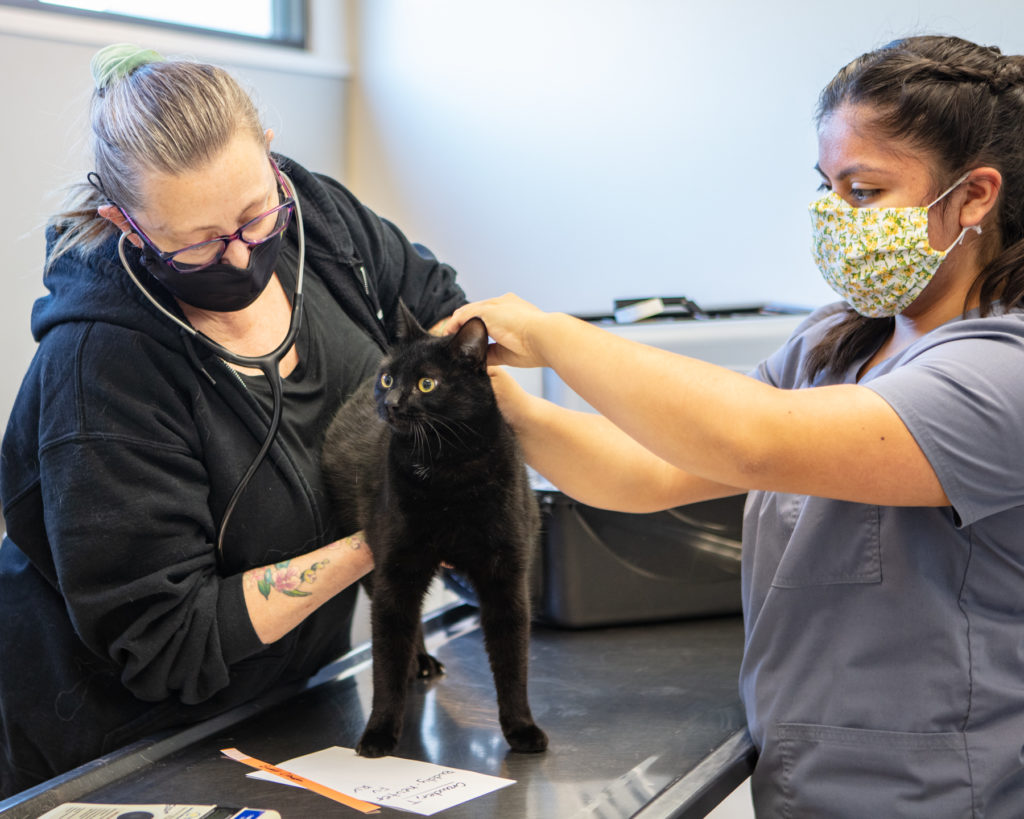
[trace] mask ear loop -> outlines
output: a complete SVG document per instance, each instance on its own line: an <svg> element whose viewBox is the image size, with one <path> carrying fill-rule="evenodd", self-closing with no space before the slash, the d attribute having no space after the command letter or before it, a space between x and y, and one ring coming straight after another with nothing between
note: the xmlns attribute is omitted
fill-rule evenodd
<svg viewBox="0 0 1024 819"><path fill-rule="evenodd" d="M942 200L966 180L967 180L971 172L968 171L942 193L932 202L925 208L929 209Z"/></svg>
<svg viewBox="0 0 1024 819"><path fill-rule="evenodd" d="M122 233L118 243L118 254L123 268L144 296L164 315L174 322L189 335L204 344L220 357L231 363L260 369L270 385L273 399L273 410L267 434L257 454L236 487L227 505L219 526L216 544L217 564L223 568L223 543L228 522L242 494L266 456L276 436L283 411L283 383L280 375L279 364L294 343L301 327L303 296L302 290L305 252L304 229L300 202L291 179L281 172L289 184L295 206L299 248L296 281L292 299L292 311L289 329L284 339L277 348L264 356L252 357L235 354L168 311L141 283L131 268L123 248L128 234ZM94 172L86 177L94 187L103 192L99 178ZM96 176L95 184L89 176Z"/></svg>
<svg viewBox="0 0 1024 819"><path fill-rule="evenodd" d="M108 204L114 204L106 191L98 174L93 171L91 171L86 174L86 179L89 185L102 195L106 199Z"/></svg>
<svg viewBox="0 0 1024 819"><path fill-rule="evenodd" d="M958 245L962 243L968 231L973 231L980 236L982 232L982 228L979 223L978 225L964 226L958 236L945 252L947 254L951 251Z"/></svg>
<svg viewBox="0 0 1024 819"><path fill-rule="evenodd" d="M943 252L946 254L953 250L957 245L961 244L968 231L974 231L980 236L982 232L982 228L980 224L963 227L959 235L949 247ZM925 207L928 210L948 195L966 180L971 175L969 170L941 194L930 204Z"/></svg>

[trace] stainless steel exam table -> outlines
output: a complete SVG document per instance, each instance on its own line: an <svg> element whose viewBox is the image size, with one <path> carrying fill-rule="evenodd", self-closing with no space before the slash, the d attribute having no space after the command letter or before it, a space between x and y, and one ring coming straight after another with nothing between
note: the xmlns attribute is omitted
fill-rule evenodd
<svg viewBox="0 0 1024 819"><path fill-rule="evenodd" d="M516 784L443 812L448 819L630 817L657 819L703 816L749 775L754 758L737 692L737 677L742 651L742 620L735 616L646 625L568 631L534 627L531 644L530 697L536 721L549 733L550 750L537 756L510 753L498 727L493 686L475 608L457 603L427 620L428 647L445 664L448 674L434 682L413 684L402 739L394 755L515 779ZM372 689L369 646L363 645L328 667L307 684L288 688L207 722L140 742L0 803L2 817L35 817L63 801L222 804L277 809L283 817L354 817L362 814L308 791L247 778L249 768L221 756L220 748L236 747L251 756L274 764L333 745L355 747L368 715ZM379 817L413 816L385 807Z"/></svg>

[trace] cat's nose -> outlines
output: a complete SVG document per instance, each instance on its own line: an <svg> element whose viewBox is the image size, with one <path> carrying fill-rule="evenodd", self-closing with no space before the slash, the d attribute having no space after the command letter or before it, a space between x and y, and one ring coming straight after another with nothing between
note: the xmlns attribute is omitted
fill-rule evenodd
<svg viewBox="0 0 1024 819"><path fill-rule="evenodd" d="M399 396L392 392L385 396L383 403L387 418L390 421L394 421L398 413L399 401Z"/></svg>

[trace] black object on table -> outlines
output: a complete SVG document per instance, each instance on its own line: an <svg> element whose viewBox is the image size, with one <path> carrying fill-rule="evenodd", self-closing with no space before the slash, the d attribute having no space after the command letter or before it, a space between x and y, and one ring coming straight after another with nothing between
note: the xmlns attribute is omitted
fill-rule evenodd
<svg viewBox="0 0 1024 819"><path fill-rule="evenodd" d="M535 628L531 640L530 695L535 719L551 738L548 752L529 756L510 752L498 727L494 691L475 608L458 603L427 620L428 648L446 665L447 674L435 682L414 684L397 756L514 779L516 784L442 812L447 819L629 817L648 819L703 816L749 775L754 758L737 692L737 677L742 651L742 622L738 616L572 631ZM275 764L334 745L355 747L368 716L372 689L369 647L364 645L328 667L307 684L285 690L197 726L143 741L0 803L3 818L36 817L62 802L228 804L278 810L283 817L353 817L361 814L309 791L247 778L250 769L219 754L221 748L236 747L248 755ZM383 807L381 817L414 815Z"/></svg>

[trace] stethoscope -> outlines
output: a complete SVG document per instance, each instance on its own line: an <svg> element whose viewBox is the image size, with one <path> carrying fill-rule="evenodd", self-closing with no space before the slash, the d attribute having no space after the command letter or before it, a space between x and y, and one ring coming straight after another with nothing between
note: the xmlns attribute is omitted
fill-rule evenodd
<svg viewBox="0 0 1024 819"><path fill-rule="evenodd" d="M118 243L118 253L122 266L143 295L163 314L194 339L205 345L226 362L244 367L259 368L270 385L273 401L273 410L267 434L257 454L233 492L219 526L216 545L218 563L223 566L223 541L228 523L239 499L273 444L280 423L283 406L283 386L279 365L297 338L302 322L302 292L305 244L301 205L292 180L282 172L289 185L295 207L298 230L298 259L296 279L291 305L290 325L284 339L273 351L261 356L245 356L234 353L171 313L145 288L132 270L123 249L128 233L122 233Z"/></svg>

